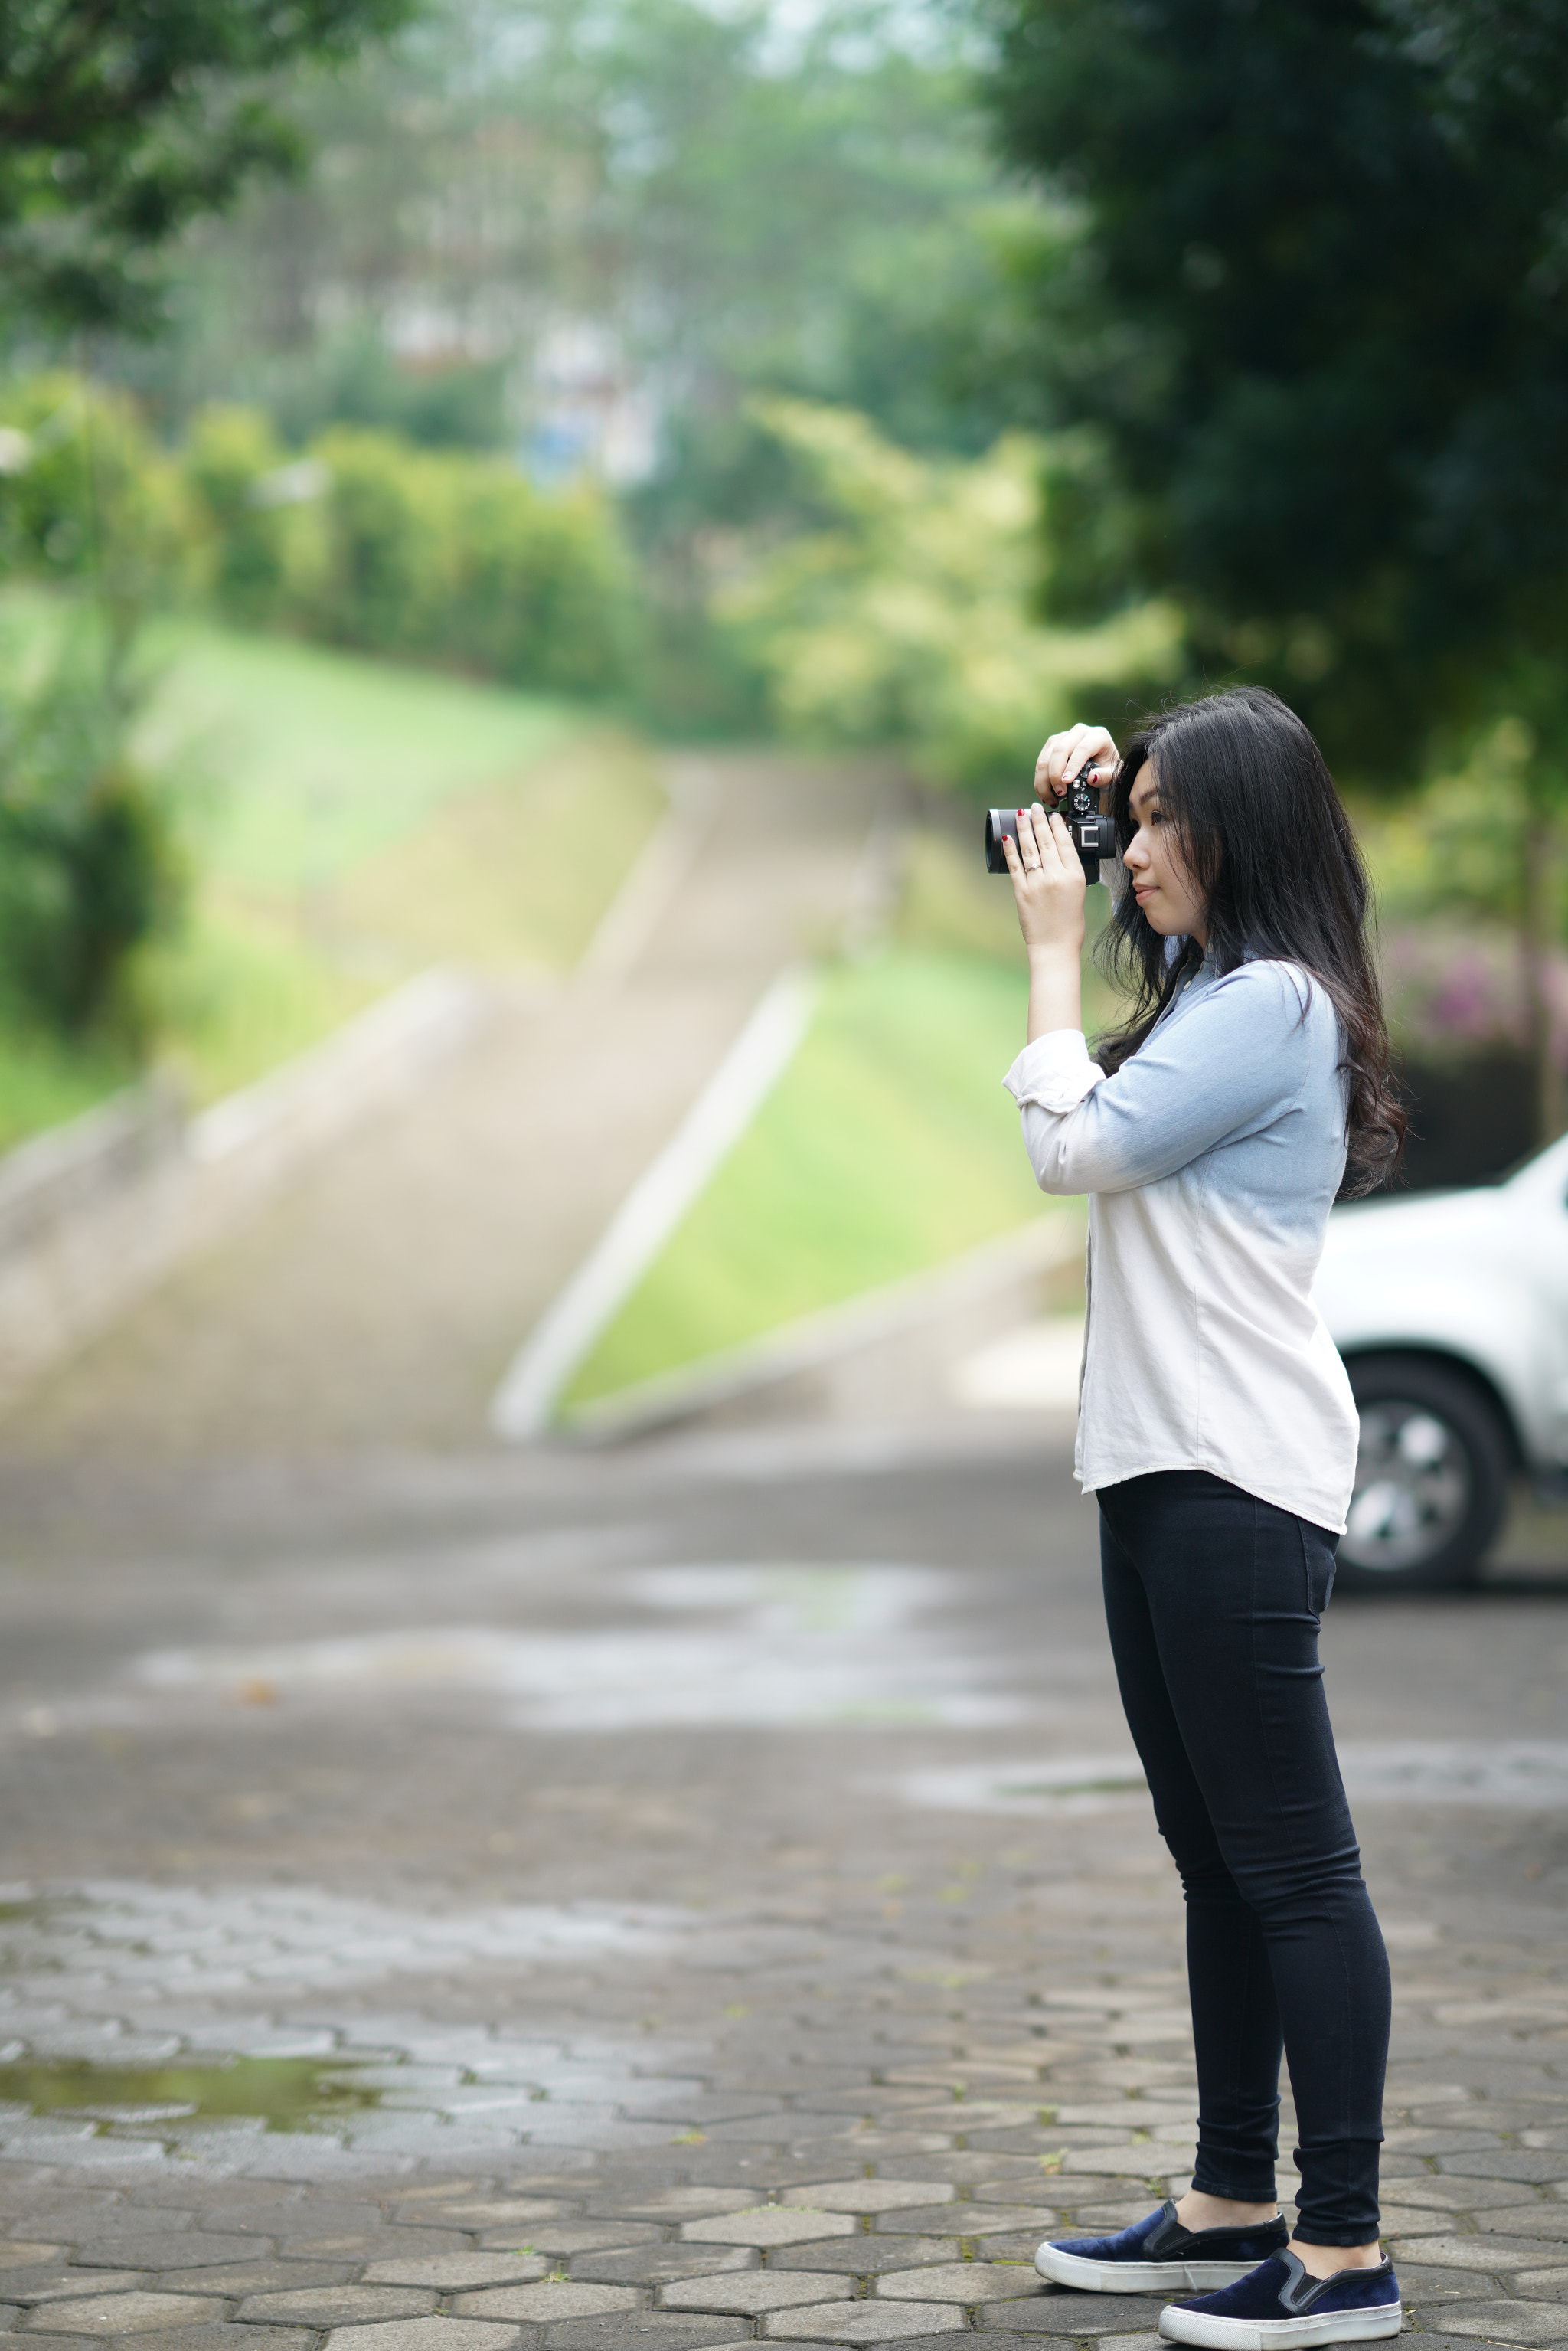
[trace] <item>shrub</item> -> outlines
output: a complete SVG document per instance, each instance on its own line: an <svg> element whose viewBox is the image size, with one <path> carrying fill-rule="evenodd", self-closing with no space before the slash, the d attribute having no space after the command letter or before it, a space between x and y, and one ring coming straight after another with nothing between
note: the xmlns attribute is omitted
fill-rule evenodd
<svg viewBox="0 0 1568 2351"><path fill-rule="evenodd" d="M123 395L69 374L51 372L0 389L0 564L60 580L91 579L101 598L134 605L177 591L189 574L190 517L180 470L148 435L134 404Z"/></svg>
<svg viewBox="0 0 1568 2351"><path fill-rule="evenodd" d="M268 421L256 412L236 407L214 407L202 412L192 424L183 466L192 490L201 551L203 581L225 616L249 626L275 622L284 608L287 586L286 507L266 493L284 465L284 454Z"/></svg>
<svg viewBox="0 0 1568 2351"><path fill-rule="evenodd" d="M124 748L132 704L102 628L83 623L68 632L43 678L9 684L0 702L0 990L16 1014L43 1029L73 1036L109 1029L135 1044L141 1023L133 984L136 951L173 921L180 897L180 874L164 809L133 769Z"/></svg>
<svg viewBox="0 0 1568 2351"><path fill-rule="evenodd" d="M311 452L326 471L316 511L322 542L321 572L301 601L302 615L314 635L373 653L435 651L446 576L451 559L439 464L382 433L341 427L322 436Z"/></svg>
<svg viewBox="0 0 1568 2351"><path fill-rule="evenodd" d="M623 691L635 662L637 586L606 501L584 486L545 494L498 460L418 450L389 432L340 426L318 438L305 459L287 464L267 420L246 411L208 411L193 426L186 463L208 542L204 573L222 607L238 621L294 624L310 636L368 652L445 659L505 683L576 695Z"/></svg>
<svg viewBox="0 0 1568 2351"><path fill-rule="evenodd" d="M447 460L455 495L451 535L455 568L444 629L450 651L510 684L572 695L597 695L625 685L634 652L634 585L628 562L601 499L585 489L544 496L514 472Z"/></svg>

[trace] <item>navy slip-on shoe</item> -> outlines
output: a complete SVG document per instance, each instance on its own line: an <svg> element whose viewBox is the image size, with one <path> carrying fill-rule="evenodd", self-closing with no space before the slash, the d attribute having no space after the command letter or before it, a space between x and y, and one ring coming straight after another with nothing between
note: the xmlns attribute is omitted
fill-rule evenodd
<svg viewBox="0 0 1568 2351"><path fill-rule="evenodd" d="M1247 2228L1188 2231L1176 2217L1174 2202L1168 2199L1156 2212L1114 2236L1041 2243L1033 2261L1039 2275L1052 2282L1089 2291L1110 2292L1166 2291L1228 2285L1245 2276L1288 2242L1288 2229L1282 2217Z"/></svg>
<svg viewBox="0 0 1568 2351"><path fill-rule="evenodd" d="M1292 2351L1292 2347L1381 2338L1399 2334L1404 2320L1397 2278L1386 2257L1377 2268L1344 2269L1323 2280L1312 2277L1294 2253L1285 2252L1271 2257L1240 2282L1199 2299L1171 2304L1160 2314L1158 2334L1167 2341L1206 2347L1206 2351Z"/></svg>

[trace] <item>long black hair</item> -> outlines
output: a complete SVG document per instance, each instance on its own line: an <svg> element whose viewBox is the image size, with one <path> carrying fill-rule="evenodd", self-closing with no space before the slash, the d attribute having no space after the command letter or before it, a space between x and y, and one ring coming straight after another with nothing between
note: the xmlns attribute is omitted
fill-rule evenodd
<svg viewBox="0 0 1568 2351"><path fill-rule="evenodd" d="M1173 956L1127 888L1118 892L1096 954L1103 968L1134 998L1130 1019L1096 1049L1101 1066L1113 1071L1140 1047L1184 980L1207 956L1223 975L1251 956L1297 964L1323 987L1338 1016L1348 1088L1346 1168L1342 1197L1369 1193L1395 1174L1403 1152L1406 1121L1396 1092L1378 981L1364 934L1371 893L1364 864L1322 755L1307 726L1278 696L1260 687L1240 685L1148 716L1125 748L1110 799L1119 858L1137 831L1129 806L1139 771L1155 758L1162 811L1207 911L1207 951L1188 938Z"/></svg>

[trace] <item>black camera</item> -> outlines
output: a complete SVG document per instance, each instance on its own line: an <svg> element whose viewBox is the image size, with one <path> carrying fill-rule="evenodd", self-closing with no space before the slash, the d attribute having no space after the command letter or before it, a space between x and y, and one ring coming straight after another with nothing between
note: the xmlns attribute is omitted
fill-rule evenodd
<svg viewBox="0 0 1568 2351"><path fill-rule="evenodd" d="M1100 812L1096 767L1091 762L1074 778L1059 808L1080 855L1088 883L1101 882L1100 861L1116 854L1113 820ZM1005 836L1018 837L1018 810L991 809L987 814L985 831L987 871L1004 874L1009 871L1003 844Z"/></svg>

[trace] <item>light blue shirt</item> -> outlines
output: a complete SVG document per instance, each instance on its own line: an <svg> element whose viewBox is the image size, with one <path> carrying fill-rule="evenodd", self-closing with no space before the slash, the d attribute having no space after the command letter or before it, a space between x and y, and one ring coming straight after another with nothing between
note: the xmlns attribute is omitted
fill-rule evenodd
<svg viewBox="0 0 1568 2351"><path fill-rule="evenodd" d="M1051 1031L1023 1050L1004 1081L1020 1105L1024 1140L1040 1186L1048 1193L1090 1195L1089 1304L1075 1468L1087 1491L1160 1469L1201 1468L1331 1531L1343 1531L1355 1466L1359 1425L1345 1371L1312 1300L1312 1287L1345 1162L1345 1095L1340 1024L1326 993L1295 965L1254 959L1221 977L1207 963L1182 990L1141 1050L1110 1078L1093 1064L1081 1030Z"/></svg>

